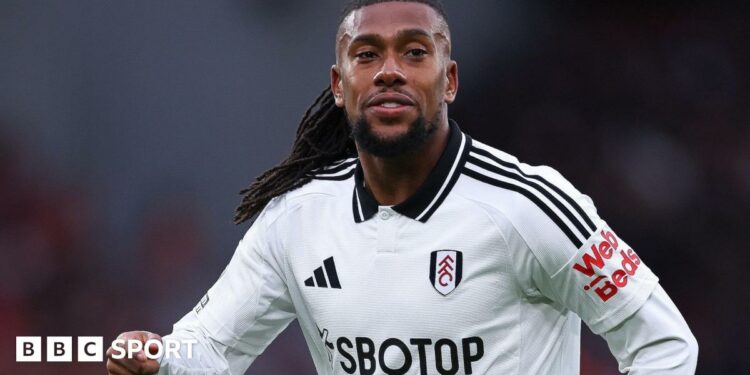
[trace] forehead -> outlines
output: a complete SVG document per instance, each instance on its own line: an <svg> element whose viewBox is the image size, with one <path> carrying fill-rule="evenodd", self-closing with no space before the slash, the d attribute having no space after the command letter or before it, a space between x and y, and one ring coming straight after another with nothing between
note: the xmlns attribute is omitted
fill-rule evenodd
<svg viewBox="0 0 750 375"><path fill-rule="evenodd" d="M428 5L414 2L400 2L394 1L375 4L363 7L352 12L342 21L337 38L337 42L345 42L362 34L375 34L386 38L394 36L398 31L408 29L422 29L432 35L438 33L445 34L441 29L441 19L437 12Z"/></svg>

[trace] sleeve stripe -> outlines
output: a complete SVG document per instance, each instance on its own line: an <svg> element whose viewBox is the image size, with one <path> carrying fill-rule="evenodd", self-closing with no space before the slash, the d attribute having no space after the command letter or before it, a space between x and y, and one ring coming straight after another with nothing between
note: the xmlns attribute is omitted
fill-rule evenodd
<svg viewBox="0 0 750 375"><path fill-rule="evenodd" d="M592 231L587 230L584 226L561 201L537 183L522 177L509 171L500 168L487 162L481 160L472 155L469 156L469 161L475 165L499 175L512 179L537 191L540 193L556 206L575 227L584 239L590 237Z"/></svg>
<svg viewBox="0 0 750 375"><path fill-rule="evenodd" d="M337 174L332 174L318 175L310 176L314 179L321 180L329 180L340 181L350 179L354 174L355 167L351 164L350 168L343 173Z"/></svg>
<svg viewBox="0 0 750 375"><path fill-rule="evenodd" d="M591 219L583 210L572 198L558 187L551 183L541 176L528 174L522 171L518 165L501 159L494 155L490 151L474 146L471 151L486 157L501 165L515 170L523 176L527 178L536 180L542 183L561 197L572 207L585 222L592 232L596 230L596 227Z"/></svg>
<svg viewBox="0 0 750 375"><path fill-rule="evenodd" d="M466 166L462 172L463 174L482 182L498 187L519 193L526 197L535 204L554 222L573 244L577 248L579 248L584 244L573 232L568 225L563 222L559 216L555 214L553 210L538 197L530 191L521 186L516 185L500 180L493 178L475 170L468 168L470 160L468 160ZM482 168L477 166L476 168Z"/></svg>
<svg viewBox="0 0 750 375"><path fill-rule="evenodd" d="M318 174L332 174L348 168L353 165L357 162L357 158L351 158L345 160L342 162L328 166L312 171Z"/></svg>

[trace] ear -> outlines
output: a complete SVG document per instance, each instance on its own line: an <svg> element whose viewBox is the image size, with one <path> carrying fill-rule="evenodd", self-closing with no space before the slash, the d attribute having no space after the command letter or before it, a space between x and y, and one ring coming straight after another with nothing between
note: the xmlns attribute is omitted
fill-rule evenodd
<svg viewBox="0 0 750 375"><path fill-rule="evenodd" d="M459 83L458 73L458 69L456 61L452 60L447 64L446 70L446 77L447 81L446 90L444 94L444 101L448 104L453 103L456 97Z"/></svg>
<svg viewBox="0 0 750 375"><path fill-rule="evenodd" d="M342 108L344 107L343 88L342 84L340 71L338 66L334 64L331 68L331 90L333 94L335 101L335 106Z"/></svg>

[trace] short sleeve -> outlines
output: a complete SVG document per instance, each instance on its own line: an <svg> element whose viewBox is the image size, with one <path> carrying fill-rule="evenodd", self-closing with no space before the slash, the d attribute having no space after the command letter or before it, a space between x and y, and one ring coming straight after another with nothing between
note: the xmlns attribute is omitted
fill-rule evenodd
<svg viewBox="0 0 750 375"><path fill-rule="evenodd" d="M577 314L597 335L614 327L637 311L645 302L658 284L658 279L628 244L621 238L598 215L591 199L577 191L571 184L551 168L537 167L536 172L557 189L551 189L550 198L559 199L552 214L557 215L556 220L550 219L551 214L531 206L513 214L511 233L507 235L516 251L516 271L523 289L529 295L543 295Z"/></svg>
<svg viewBox="0 0 750 375"><path fill-rule="evenodd" d="M274 200L259 216L239 243L230 262L215 284L211 287L192 312L210 337L228 347L232 347L251 356L256 356L263 352L273 339L296 317L286 283L284 268L284 257L280 239L275 235L279 208Z"/></svg>

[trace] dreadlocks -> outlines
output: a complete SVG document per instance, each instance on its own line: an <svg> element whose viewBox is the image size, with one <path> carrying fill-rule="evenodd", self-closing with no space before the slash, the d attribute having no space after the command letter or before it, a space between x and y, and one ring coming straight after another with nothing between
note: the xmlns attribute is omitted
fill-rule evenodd
<svg viewBox="0 0 750 375"><path fill-rule="evenodd" d="M235 211L234 222L239 224L256 216L272 198L305 185L312 179L312 172L336 161L357 155L344 109L336 106L330 88L326 88L305 112L299 124L291 154L278 165L263 173L247 188L240 191L243 196L240 204ZM339 24L353 11L374 4L395 1L415 2L425 4L432 8L447 22L447 16L439 0L353 0L344 8Z"/></svg>
<svg viewBox="0 0 750 375"><path fill-rule="evenodd" d="M236 210L234 222L239 224L258 214L269 201L274 197L303 186L311 180L310 172L338 160L357 155L354 143L350 136L350 132L344 110L336 106L330 88L326 88L306 111L298 127L295 141L290 155L278 165L263 173L247 188L240 191L243 196L241 204Z"/></svg>

